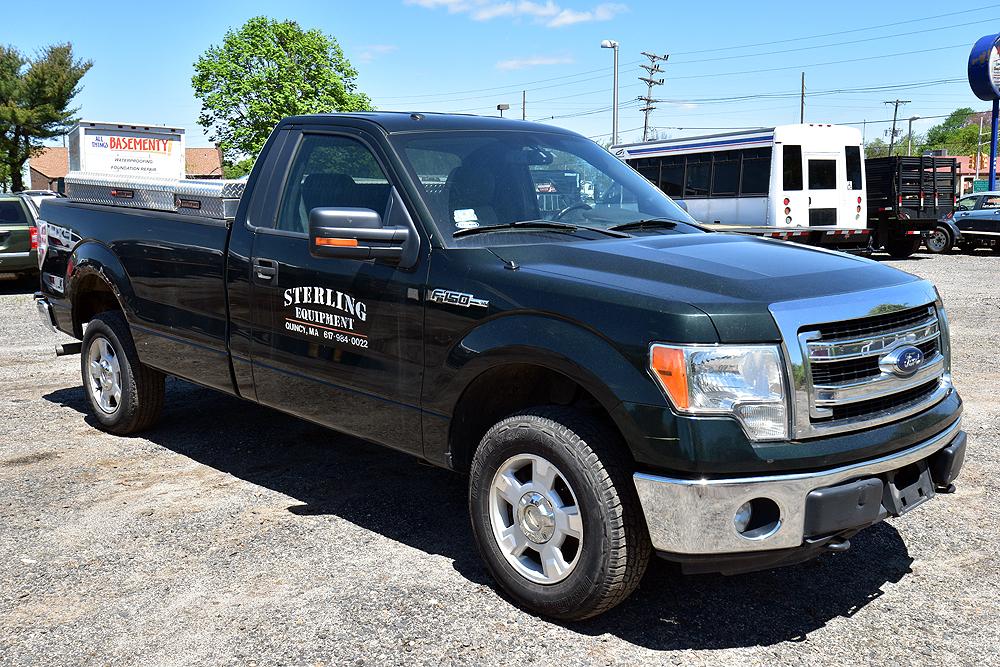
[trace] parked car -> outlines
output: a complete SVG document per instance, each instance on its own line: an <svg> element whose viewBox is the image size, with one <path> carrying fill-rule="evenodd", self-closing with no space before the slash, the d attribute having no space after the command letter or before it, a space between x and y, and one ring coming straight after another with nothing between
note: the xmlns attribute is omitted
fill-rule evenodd
<svg viewBox="0 0 1000 667"><path fill-rule="evenodd" d="M0 273L13 273L19 275L36 275L39 269L37 257L38 237L35 207L29 198L20 194L0 194Z"/></svg>
<svg viewBox="0 0 1000 667"><path fill-rule="evenodd" d="M18 193L29 197L36 207L38 209L45 198L58 197L62 196L57 192L49 190L28 190Z"/></svg>
<svg viewBox="0 0 1000 667"><path fill-rule="evenodd" d="M42 291L35 296L42 321L82 341L63 353L80 353L83 392L97 423L114 434L135 433L155 423L164 401L164 375L174 375L421 458L467 475L472 533L489 572L514 599L539 614L577 620L607 611L635 590L653 553L681 564L684 571L737 573L799 562L825 552L847 550L855 533L952 490L967 449L960 396L952 384L947 317L933 284L868 259L743 235L704 231L662 191L595 143L565 129L508 119L434 114L360 113L293 117L278 124L245 184L179 182L172 186L119 176L68 175L69 198L42 203ZM553 163L595 184L595 198L587 203L580 187L558 210L543 206ZM402 523L420 528L420 514L436 512L433 488L420 498L396 498Z"/></svg>
<svg viewBox="0 0 1000 667"><path fill-rule="evenodd" d="M945 216L939 223L938 229L949 234L951 244L967 251L980 247L989 247L995 252L1000 252L1000 191L988 191L964 196L958 200L954 213L950 216Z"/></svg>

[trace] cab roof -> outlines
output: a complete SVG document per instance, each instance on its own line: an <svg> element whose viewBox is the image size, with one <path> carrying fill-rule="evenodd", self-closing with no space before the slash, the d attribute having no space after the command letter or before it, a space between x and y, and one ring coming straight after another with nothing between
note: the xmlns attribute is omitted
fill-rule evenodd
<svg viewBox="0 0 1000 667"><path fill-rule="evenodd" d="M378 111L303 115L290 117L281 121L279 127L290 125L320 125L328 123L332 120L352 120L377 125L387 133L451 130L502 130L543 131L578 136L574 132L558 127L541 123L514 119L473 115L424 112L400 112Z"/></svg>

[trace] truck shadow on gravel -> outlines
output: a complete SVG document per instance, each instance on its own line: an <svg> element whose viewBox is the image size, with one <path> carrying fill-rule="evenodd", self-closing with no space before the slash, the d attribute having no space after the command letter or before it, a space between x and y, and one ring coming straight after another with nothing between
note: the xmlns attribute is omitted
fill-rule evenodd
<svg viewBox="0 0 1000 667"><path fill-rule="evenodd" d="M208 466L297 499L287 510L295 515L334 515L411 547L450 558L458 572L472 582L495 588L477 555L467 517L465 480L458 475L416 462L414 458L326 430L285 415L170 378L163 421L142 437L154 443ZM589 637L609 634L652 650L712 649L772 645L789 641L800 641L835 618L851 616L882 594L885 584L899 582L910 570L911 559L897 530L884 522L854 537L851 550L843 554L829 554L798 566L734 577L710 575L682 576L674 565L654 559L640 587L629 600L603 616L584 622L560 624L566 629ZM82 412L93 427L82 386L57 390L44 396L47 401Z"/></svg>

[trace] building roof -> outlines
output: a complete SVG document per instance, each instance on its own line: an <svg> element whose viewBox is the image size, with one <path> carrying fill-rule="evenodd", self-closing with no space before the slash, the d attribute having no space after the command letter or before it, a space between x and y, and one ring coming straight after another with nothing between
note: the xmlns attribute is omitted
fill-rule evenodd
<svg viewBox="0 0 1000 667"><path fill-rule="evenodd" d="M30 158L30 168L50 179L54 179L63 177L68 173L69 167L68 149L63 147L46 147L39 154L35 155Z"/></svg>
<svg viewBox="0 0 1000 667"><path fill-rule="evenodd" d="M219 150L215 148L186 148L186 174L190 177L222 177L222 168Z"/></svg>

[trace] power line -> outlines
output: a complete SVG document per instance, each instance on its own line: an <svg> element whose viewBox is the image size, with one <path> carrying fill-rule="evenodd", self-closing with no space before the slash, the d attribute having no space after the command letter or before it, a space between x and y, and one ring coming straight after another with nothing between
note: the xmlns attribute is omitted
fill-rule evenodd
<svg viewBox="0 0 1000 667"><path fill-rule="evenodd" d="M472 93L482 93L505 94L522 90L537 90L525 87L535 84L576 78L606 71L605 67L558 76L505 85L448 92L395 96L388 96L382 99L393 100L439 98ZM956 16L993 8L1000 7L1000 3L966 10L890 23L820 34L727 47L731 50L794 42L892 27ZM717 49L702 49L693 51L677 52L673 55L690 55L713 52L717 52ZM885 39L912 34L912 32L874 37L868 39ZM970 24L959 24L951 26L943 26L929 30L940 30L964 26ZM835 43L804 48L823 48L842 45ZM673 64L689 64L695 62L708 62L708 59L698 61L681 61ZM637 64L642 60L621 63L626 66ZM741 56L726 56L717 59L722 59ZM769 55L763 53L751 55Z"/></svg>
<svg viewBox="0 0 1000 667"><path fill-rule="evenodd" d="M729 49L754 48L752 47L794 42L860 32L882 28L894 27L902 25L971 13L993 8L1000 7L1000 3L995 5L978 6L971 9L932 16L906 20L897 22L821 34L777 40L770 40L766 42L738 45L727 47ZM717 48L681 52L676 52L675 55L689 55L716 52Z"/></svg>

